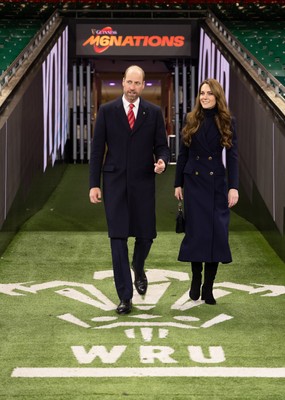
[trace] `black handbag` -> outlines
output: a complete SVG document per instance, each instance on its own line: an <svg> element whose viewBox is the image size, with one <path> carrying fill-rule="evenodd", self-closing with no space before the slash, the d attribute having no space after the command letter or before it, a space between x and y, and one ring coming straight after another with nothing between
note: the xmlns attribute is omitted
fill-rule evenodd
<svg viewBox="0 0 285 400"><path fill-rule="evenodd" d="M184 233L185 231L185 222L183 210L182 206L182 202L180 200L178 203L178 210L176 218L176 233Z"/></svg>

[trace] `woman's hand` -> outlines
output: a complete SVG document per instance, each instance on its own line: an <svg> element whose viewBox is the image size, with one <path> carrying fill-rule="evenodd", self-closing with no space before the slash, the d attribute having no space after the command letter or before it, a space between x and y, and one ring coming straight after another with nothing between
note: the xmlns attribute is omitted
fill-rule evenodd
<svg viewBox="0 0 285 400"><path fill-rule="evenodd" d="M236 205L238 201L239 197L239 194L237 189L230 189L228 193L228 207L230 208Z"/></svg>
<svg viewBox="0 0 285 400"><path fill-rule="evenodd" d="M174 195L177 199L178 200L183 200L183 192L182 187L177 187L176 186Z"/></svg>

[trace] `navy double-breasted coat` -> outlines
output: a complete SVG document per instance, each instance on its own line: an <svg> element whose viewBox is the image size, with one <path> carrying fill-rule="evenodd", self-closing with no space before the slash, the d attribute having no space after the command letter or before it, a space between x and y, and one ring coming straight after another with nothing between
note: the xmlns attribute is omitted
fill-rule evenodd
<svg viewBox="0 0 285 400"><path fill-rule="evenodd" d="M108 228L109 238L126 238L130 236L152 239L156 237L155 202L155 183L154 162L161 158L167 166L169 159L169 152L164 121L160 107L150 103L141 98L133 130L129 126L128 120L123 106L122 97L101 106L97 116L91 150L90 165L90 188L101 187L101 171L103 175L103 196Z"/></svg>
<svg viewBox="0 0 285 400"><path fill-rule="evenodd" d="M234 119L232 123L233 136L232 140L233 146L226 151L226 168L223 161L223 148L220 143L221 136L215 123L211 113L205 119L200 129L193 135L190 148L181 142L179 157L178 156L175 181L175 187L184 187L185 236L182 241L179 253L178 260L194 262L217 262L228 263L232 261L231 253L228 238L228 233L230 214L228 206L228 189L233 188L238 189L238 159L237 138Z"/></svg>

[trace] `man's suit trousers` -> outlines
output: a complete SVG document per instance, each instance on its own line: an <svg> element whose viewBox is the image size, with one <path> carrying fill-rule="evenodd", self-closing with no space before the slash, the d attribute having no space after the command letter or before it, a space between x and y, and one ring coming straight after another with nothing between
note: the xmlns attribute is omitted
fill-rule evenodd
<svg viewBox="0 0 285 400"><path fill-rule="evenodd" d="M111 238L110 240L112 257L115 284L118 296L120 300L128 300L132 299L133 295L133 286L131 273L130 268L129 256L128 251L128 239L124 238ZM149 253L153 240L149 239L136 238L134 248L134 252L132 262L133 267L135 268L138 275L139 275L143 272L144 268L145 261Z"/></svg>

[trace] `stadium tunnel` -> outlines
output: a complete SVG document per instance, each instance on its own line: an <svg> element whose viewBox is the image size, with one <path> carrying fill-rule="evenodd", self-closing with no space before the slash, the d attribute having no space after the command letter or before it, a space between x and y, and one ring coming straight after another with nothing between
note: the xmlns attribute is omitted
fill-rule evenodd
<svg viewBox="0 0 285 400"><path fill-rule="evenodd" d="M1 204L0 208L1 250L5 248L12 235L26 219L40 208L61 178L67 163L88 163L92 133L98 107L104 102L116 97L121 90L121 80L126 66L136 63L142 66L147 74L145 97L161 106L164 114L171 153L171 160L175 165L182 121L193 105L199 82L211 75L223 84L231 111L237 117L240 158L240 202L235 211L254 224L263 234L281 258L285 261L284 210L285 206L284 177L285 164L284 153L285 145L284 30L282 24L284 9L281 4L267 5L266 24L256 5L246 8L213 6L203 3L193 5L181 4L181 8L166 8L159 2L150 2L146 7L126 6L126 2L117 2L117 8L99 8L97 4L88 8L78 7L78 2L71 8L64 2L45 2L29 2L35 13L13 15L16 5L10 5L1 21L1 34L11 39L0 48L1 55L13 57L2 68L0 83L1 98L0 109L0 168ZM91 29L103 30L110 26L113 32L121 32L121 36L135 36L154 37L152 46L114 46L103 52L94 52L94 46L81 46L89 37L99 35ZM184 36L186 44L184 48L158 45L159 37ZM23 45L15 52L9 51L7 45L12 42ZM267 45L259 43L262 35L276 40ZM34 189L37 195L32 207L26 203ZM8 25L14 19L13 29ZM16 19L20 25L15 29Z"/></svg>

